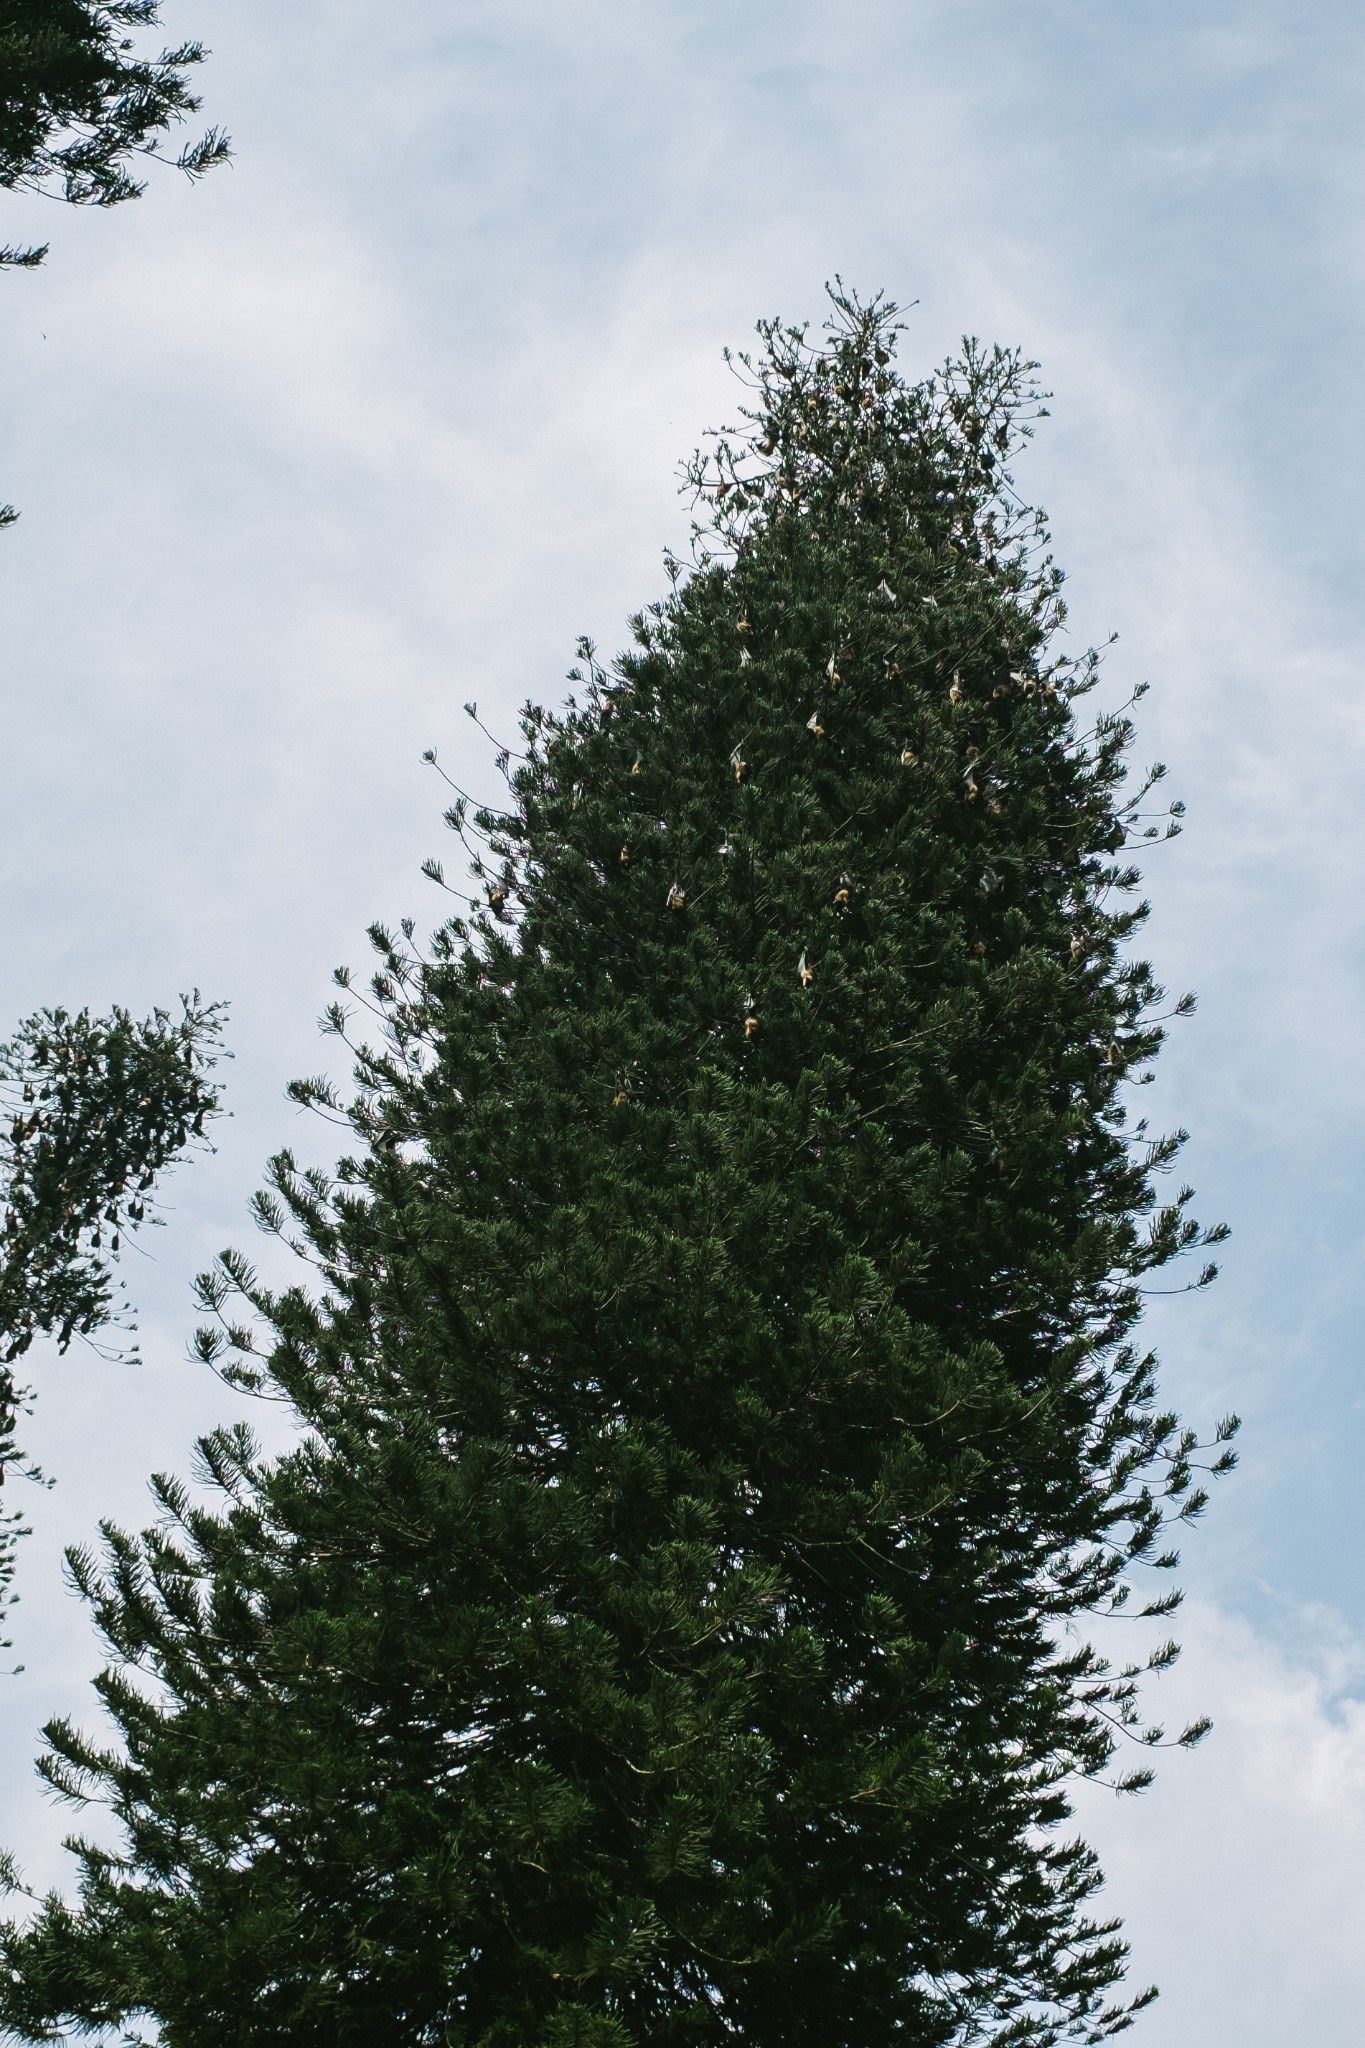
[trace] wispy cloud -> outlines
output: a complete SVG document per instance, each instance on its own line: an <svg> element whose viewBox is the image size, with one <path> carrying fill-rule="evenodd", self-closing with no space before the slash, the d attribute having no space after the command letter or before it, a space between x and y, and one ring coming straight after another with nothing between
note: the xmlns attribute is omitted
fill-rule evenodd
<svg viewBox="0 0 1365 2048"><path fill-rule="evenodd" d="M1127 1919L1136 1979L1160 1976L1163 1996L1144 2029L1152 2043L1238 2043L1240 2048L1281 2048L1285 2042L1350 2038L1365 1940L1365 1644L1328 1610L1281 1610L1273 1635L1204 1603L1185 1617L1191 1651L1164 1688L1162 1704L1174 1719L1194 1704L1215 1716L1215 1733L1200 1751L1170 1761L1156 1788L1138 1800L1086 1799L1081 1810L1093 1838L1099 1838L1110 1874L1109 1900Z"/></svg>

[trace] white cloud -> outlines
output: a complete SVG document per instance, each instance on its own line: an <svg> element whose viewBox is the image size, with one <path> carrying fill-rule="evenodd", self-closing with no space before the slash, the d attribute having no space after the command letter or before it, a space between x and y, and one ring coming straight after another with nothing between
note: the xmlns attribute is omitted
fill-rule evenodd
<svg viewBox="0 0 1365 2048"><path fill-rule="evenodd" d="M1182 1616L1187 1655L1160 1689L1160 1706L1173 1724L1204 1710L1215 1716L1214 1732L1197 1752L1165 1759L1156 1787L1136 1800L1090 1793L1081 1808L1086 1829L1099 1846L1110 1880L1105 1903L1126 1918L1135 1984L1158 1979L1163 1994L1137 2036L1151 2048L1281 2048L1287 2042L1353 2039L1365 1930L1365 1644L1325 1610L1277 1615L1273 1634L1202 1601Z"/></svg>

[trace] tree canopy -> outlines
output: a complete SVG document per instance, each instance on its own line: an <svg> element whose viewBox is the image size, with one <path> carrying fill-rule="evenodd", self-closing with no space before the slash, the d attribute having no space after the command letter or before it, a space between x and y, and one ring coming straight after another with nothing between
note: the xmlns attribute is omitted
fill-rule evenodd
<svg viewBox="0 0 1365 2048"><path fill-rule="evenodd" d="M0 0L0 190L27 191L68 203L108 207L140 195L144 187L128 167L135 159L153 159L170 130L201 108L188 78L207 53L200 43L186 42L151 57L140 55L131 30L155 28L160 22L161 0L122 0L104 6L96 0ZM170 159L186 175L194 179L231 157L230 139L215 127ZM19 246L0 243L0 268L37 268L48 254L48 244ZM19 517L13 505L0 503L0 532Z"/></svg>
<svg viewBox="0 0 1365 2048"><path fill-rule="evenodd" d="M197 996L183 1001L178 1016L159 1010L140 1023L119 1007L107 1019L47 1009L28 1019L0 1050L0 1200L0 1483L18 1455L15 1424L26 1396L13 1370L39 1337L54 1338L61 1351L126 1320L126 1308L117 1295L113 1267L125 1235L156 1219L154 1188L159 1175L204 1129L220 1105L212 1074L218 1054L223 1006L202 1003ZM0 1530L0 1591L13 1580L13 1521Z"/></svg>
<svg viewBox="0 0 1365 2048"><path fill-rule="evenodd" d="M235 1383L290 1404L301 1439L272 1462L240 1426L202 1440L196 1480L156 1479L157 1521L71 1560L110 1653L99 1691L113 1739L54 1721L41 1769L64 1799L107 1803L121 1836L79 1847L79 1896L32 1902L0 1941L0 2024L33 2041L62 2027L143 2029L167 2048L339 2048L882 2048L1103 2039L1132 2019L1117 1924L1095 1917L1096 1858L1066 1831L1072 1780L1146 1781L1138 1668L1077 1631L1170 1611L1171 1538L1205 1503L1197 1466L1228 1467L1230 1418L1209 1456L1156 1398L1156 1362L1135 1340L1146 1276L1215 1241L1160 1184L1180 1148L1127 1111L1163 1039L1163 992L1130 945L1143 916L1132 844L1172 828L1124 778L1127 712L1079 716L1097 669L1060 651L1061 577L1008 466L1041 408L1027 361L977 347L921 383L897 374L894 309L838 294L825 337L771 322L742 374L746 418L689 471L701 508L696 551L609 666L586 643L563 711L528 706L500 810L456 792L447 821L473 851L476 898L429 942L376 928L377 972L330 1014L357 1060L353 1097L318 1079L295 1090L348 1131L332 1174L277 1155L256 1218L300 1254L298 1284L273 1290L235 1253L204 1279L201 1355Z"/></svg>
<svg viewBox="0 0 1365 2048"><path fill-rule="evenodd" d="M129 165L154 156L171 129L199 110L201 102L188 81L205 54L202 44L187 41L149 57L141 54L132 31L153 29L161 22L161 0L121 0L105 6L94 0L0 0L0 189L31 191L72 203L107 207L137 196L144 189ZM229 156L229 140L216 127L180 150L172 161L183 173L196 178ZM0 249L0 266L34 267L47 255L46 246Z"/></svg>

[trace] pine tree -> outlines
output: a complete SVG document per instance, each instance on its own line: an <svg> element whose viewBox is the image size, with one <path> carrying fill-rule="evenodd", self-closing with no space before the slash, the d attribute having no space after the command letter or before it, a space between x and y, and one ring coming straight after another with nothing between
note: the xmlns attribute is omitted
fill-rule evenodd
<svg viewBox="0 0 1365 2048"><path fill-rule="evenodd" d="M1172 1567L1167 1529L1203 1506L1195 1437L1155 1403L1154 1360L1134 1343L1144 1275L1215 1239L1155 1188L1179 1147L1124 1112L1162 1040L1161 990L1127 946L1142 917L1130 844L1161 831L1122 783L1127 713L1077 719L1096 665L1057 654L1061 578L1006 466L1040 408L1028 362L976 348L923 384L897 376L893 308L836 294L828 336L766 324L744 423L688 471L704 511L695 554L610 668L586 645L566 710L528 709L502 812L457 795L447 819L474 848L478 899L428 946L378 928L365 1037L342 996L331 1023L354 1043L359 1091L345 1106L322 1079L295 1093L349 1124L350 1148L333 1176L278 1155L257 1218L312 1263L295 1287L273 1293L236 1254L204 1281L203 1355L234 1382L290 1402L304 1434L274 1463L237 1427L205 1438L197 1467L217 1504L159 1477L157 1526L71 1561L112 1655L99 1691L119 1737L107 1748L56 1722L41 1769L66 1798L110 1803L124 1847L82 1846L79 1900L46 1899L5 1935L0 2020L23 2038L152 2022L160 2042L485 2048L863 2048L1104 2038L1131 2019L1116 1924L1092 1918L1096 1860L1065 1832L1068 1781L1108 1773L1120 1742L1148 1743L1132 1664L1113 1667L1070 1626L1124 1612L1135 1566Z"/></svg>
<svg viewBox="0 0 1365 2048"><path fill-rule="evenodd" d="M53 1338L62 1352L78 1337L89 1341L128 1318L116 1291L113 1268L124 1235L156 1221L154 1187L166 1167L197 1137L220 1106L212 1076L218 1055L223 1007L195 997L182 1000L180 1016L159 1010L140 1023L119 1007L106 1019L48 1009L27 1019L0 1052L0 1202L0 1486L20 1455L15 1435L17 1415L29 1397L13 1370L39 1337ZM17 1517L0 1524L0 1608L13 1577Z"/></svg>

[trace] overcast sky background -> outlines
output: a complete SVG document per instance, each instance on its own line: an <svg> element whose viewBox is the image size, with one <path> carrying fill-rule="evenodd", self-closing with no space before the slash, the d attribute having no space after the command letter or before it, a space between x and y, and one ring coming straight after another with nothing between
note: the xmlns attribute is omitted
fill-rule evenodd
<svg viewBox="0 0 1365 2048"><path fill-rule="evenodd" d="M1106 692L1150 678L1138 753L1168 759L1189 829L1151 862L1149 947L1166 982L1202 997L1165 1058L1157 1111L1187 1126L1200 1215L1235 1228L1219 1287L1155 1310L1170 1397L1205 1425L1233 1405L1246 1416L1244 1465L1186 1548L1186 1660L1162 1688L1171 1719L1207 1707L1217 1730L1140 1802L1086 1802L1135 1949L1134 1978L1164 1987L1133 2038L1148 2048L1260 2048L1356 2037L1365 1953L1365 1410L1360 1368L1365 1218L1365 636L1360 615L1365 17L1356 5L1156 0L479 0L338 1L166 0L166 33L210 42L205 115L231 128L238 160L194 191L166 171L138 204L105 216L4 199L0 240L52 239L45 271L0 279L0 490L24 515L0 544L0 677L5 709L0 1020L52 1002L147 1006L192 986L232 999L231 1125L175 1182L172 1224L127 1268L144 1316L141 1368L43 1358L31 1441L60 1484L22 1499L33 1520L12 1627L24 1675L0 1681L0 1833L40 1883L60 1878L63 1819L33 1783L37 1725L56 1710L90 1720L95 1647L84 1610L59 1588L61 1544L143 1515L148 1471L186 1468L191 1439L231 1404L187 1357L191 1276L226 1242L252 1244L244 1203L279 1142L325 1157L326 1129L301 1125L281 1091L327 1057L314 1030L337 961L362 962L369 919L440 915L418 863L442 845L440 789L418 758L426 745L488 788L487 748L459 709L472 696L496 731L525 696L556 700L579 632L618 647L628 613L661 592L660 551L686 539L675 464L738 400L719 353L767 313L819 320L827 276L913 302L903 360L927 370L967 331L1037 355L1056 399L1019 481L1050 509L1078 646L1117 630Z"/></svg>

